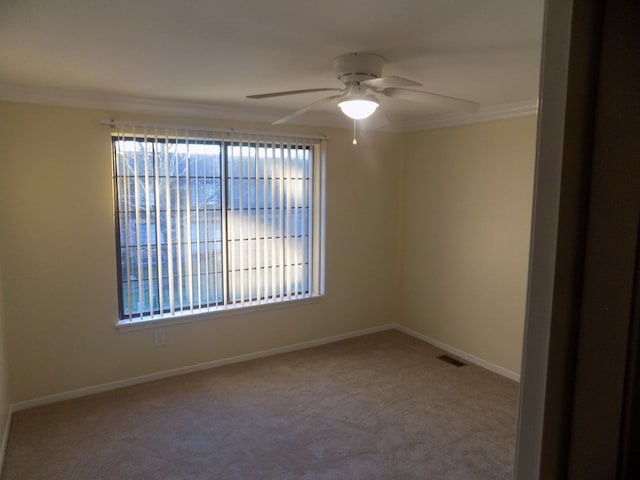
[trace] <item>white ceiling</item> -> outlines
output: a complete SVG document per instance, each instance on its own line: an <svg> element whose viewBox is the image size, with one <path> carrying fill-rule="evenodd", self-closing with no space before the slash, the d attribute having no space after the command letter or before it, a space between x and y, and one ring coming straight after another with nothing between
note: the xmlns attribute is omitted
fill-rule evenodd
<svg viewBox="0 0 640 480"><path fill-rule="evenodd" d="M334 77L331 61L337 55L353 52L379 53L387 59L383 74L406 77L423 83L421 90L480 102L481 112L518 110L535 104L537 100L544 0L143 0L0 0L0 98L11 100L40 99L45 103L60 103L98 105L129 105L133 108L191 112L199 115L272 121L327 95L318 93L262 100L246 100L245 95L276 91L323 87L343 87ZM448 113L427 105L383 98L381 105L388 120L376 114L371 127L384 128L386 122L408 131ZM292 123L349 127L349 122L332 103L301 116Z"/></svg>

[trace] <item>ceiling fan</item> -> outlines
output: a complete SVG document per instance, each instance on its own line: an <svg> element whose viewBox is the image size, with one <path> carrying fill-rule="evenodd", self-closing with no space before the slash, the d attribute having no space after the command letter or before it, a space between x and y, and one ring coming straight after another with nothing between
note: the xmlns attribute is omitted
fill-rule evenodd
<svg viewBox="0 0 640 480"><path fill-rule="evenodd" d="M382 70L385 60L382 56L370 53L350 53L334 58L332 62L336 77L345 84L344 88L316 88L269 93L246 96L250 99L260 99L325 91L334 91L339 93L323 98L273 122L273 124L279 124L287 122L318 106L333 100L341 99L338 105L344 114L353 119L358 120L366 118L373 114L379 105L376 94L392 98L424 103L442 107L452 110L474 111L478 109L479 103L412 89L423 85L405 78L394 76L382 76Z"/></svg>

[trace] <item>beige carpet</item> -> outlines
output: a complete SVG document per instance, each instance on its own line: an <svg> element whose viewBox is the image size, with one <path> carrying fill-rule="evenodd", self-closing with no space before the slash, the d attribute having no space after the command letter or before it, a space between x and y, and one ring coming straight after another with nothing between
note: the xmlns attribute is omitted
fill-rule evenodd
<svg viewBox="0 0 640 480"><path fill-rule="evenodd" d="M511 478L518 384L473 365L458 368L436 358L444 352L397 331L387 331L319 347L167 379L16 413L13 420L2 479L8 480L185 479L385 479L482 480Z"/></svg>

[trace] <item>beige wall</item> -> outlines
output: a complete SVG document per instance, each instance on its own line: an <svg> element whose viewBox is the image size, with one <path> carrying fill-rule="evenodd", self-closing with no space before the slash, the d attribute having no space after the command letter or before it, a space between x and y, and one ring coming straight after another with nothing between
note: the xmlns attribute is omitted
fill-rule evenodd
<svg viewBox="0 0 640 480"><path fill-rule="evenodd" d="M535 119L527 118L401 135L364 132L356 148L351 143L351 130L285 127L278 130L328 135L327 186L326 297L318 303L166 327L167 346L153 347L153 330L119 333L115 328L117 302L112 203L109 129L98 123L106 118L260 130L276 129L268 125L140 115L0 102L0 219L0 263L3 269L5 322L10 402L18 402L86 387L396 322L514 372L519 372L529 228Z"/></svg>
<svg viewBox="0 0 640 480"><path fill-rule="evenodd" d="M16 402L118 380L358 330L389 322L393 318L388 300L397 283L395 260L399 179L396 166L401 160L393 134L362 138L358 149L352 146L349 130L306 130L328 135L327 189L326 298L318 303L166 327L167 346L154 348L152 330L118 333L114 326L117 315L117 301L112 202L109 128L99 125L100 120L115 116L107 112L0 102L0 140L2 160L0 174L0 263L3 269L11 401ZM266 130L270 126L141 116L145 120ZM132 119L135 115L119 114L114 117Z"/></svg>
<svg viewBox="0 0 640 480"><path fill-rule="evenodd" d="M403 282L404 324L426 336L516 373L520 373L521 351L524 319L535 150L536 121L534 116L427 131L408 135L408 152L404 178L404 267Z"/></svg>

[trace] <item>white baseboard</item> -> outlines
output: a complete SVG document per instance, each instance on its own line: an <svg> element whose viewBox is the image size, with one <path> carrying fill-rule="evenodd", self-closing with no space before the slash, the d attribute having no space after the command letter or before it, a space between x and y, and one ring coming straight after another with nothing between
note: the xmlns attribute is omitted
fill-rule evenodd
<svg viewBox="0 0 640 480"><path fill-rule="evenodd" d="M419 333L400 324L395 324L394 328L423 341L474 364L505 377L518 382L520 381L520 374L509 370L494 364L483 359L470 354L444 343Z"/></svg>
<svg viewBox="0 0 640 480"><path fill-rule="evenodd" d="M27 409L72 399L125 387L198 371L251 360L336 342L347 339L387 330L396 329L486 369L516 381L520 381L520 375L516 373L426 336L397 323L392 323L379 326L342 334L255 352L154 373L78 389L32 399L11 404L9 408L10 416L4 434L4 442L6 442L10 425L11 413Z"/></svg>
<svg viewBox="0 0 640 480"><path fill-rule="evenodd" d="M383 325L329 337L322 338L222 359L131 378L55 394L15 403L9 405L8 416L0 446L0 473L1 475L9 436L12 418L14 412L98 393L184 374L289 352L336 342L347 339L392 329L395 329L412 336L474 364L515 381L519 382L521 375L419 333L400 324L391 323Z"/></svg>
<svg viewBox="0 0 640 480"><path fill-rule="evenodd" d="M397 324L387 324L329 337L322 338L284 346L212 361L140 376L68 391L15 403L10 405L10 411L14 412L98 393L184 374L265 357L331 343L351 338L396 328Z"/></svg>

